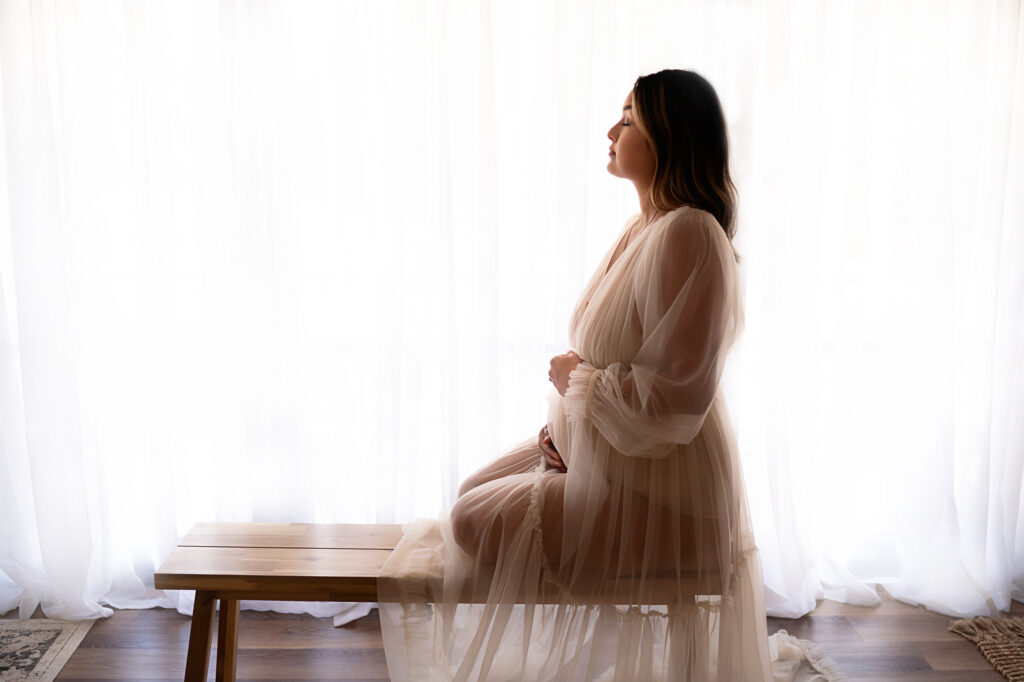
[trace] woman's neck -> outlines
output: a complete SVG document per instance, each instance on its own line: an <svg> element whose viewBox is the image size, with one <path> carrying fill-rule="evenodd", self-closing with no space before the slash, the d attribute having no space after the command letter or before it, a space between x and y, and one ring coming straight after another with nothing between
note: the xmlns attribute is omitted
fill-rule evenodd
<svg viewBox="0 0 1024 682"><path fill-rule="evenodd" d="M649 192L649 186L636 186L640 202L641 215L640 224L643 228L667 213L667 212L656 207L651 200Z"/></svg>
<svg viewBox="0 0 1024 682"><path fill-rule="evenodd" d="M641 227L645 227L666 214L668 212L654 207L653 205L647 206L641 205L641 214L640 223Z"/></svg>

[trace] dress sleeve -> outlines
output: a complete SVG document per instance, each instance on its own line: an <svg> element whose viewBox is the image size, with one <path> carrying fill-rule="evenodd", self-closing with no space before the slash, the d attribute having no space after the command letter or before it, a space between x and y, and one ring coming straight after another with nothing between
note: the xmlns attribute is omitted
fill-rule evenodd
<svg viewBox="0 0 1024 682"><path fill-rule="evenodd" d="M603 369L582 361L571 374L563 405L569 421L589 420L614 449L627 456L664 457L676 444L692 442L699 431L715 397L726 354L744 325L734 257L730 241L715 219L703 211L691 210L682 212L644 247L650 256L640 259L634 279L636 310L642 329L641 347L630 365L616 362Z"/></svg>

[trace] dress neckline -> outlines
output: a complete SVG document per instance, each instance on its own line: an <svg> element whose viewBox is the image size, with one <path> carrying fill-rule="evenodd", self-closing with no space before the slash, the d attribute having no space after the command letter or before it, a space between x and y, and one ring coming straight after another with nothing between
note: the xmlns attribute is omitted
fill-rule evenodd
<svg viewBox="0 0 1024 682"><path fill-rule="evenodd" d="M643 228L633 240L624 247L622 252L617 257L613 257L628 232L642 216L638 213L630 219L629 226L622 234L616 244L615 248L608 257L609 261L601 275L592 281L588 288L584 290L585 300L581 295L582 304L578 304L573 314L570 333L574 339L576 324L588 310L594 297L604 284L611 271L635 244L641 241L640 237L644 236L653 225L683 209L696 208L688 205L682 205L658 218Z"/></svg>
<svg viewBox="0 0 1024 682"><path fill-rule="evenodd" d="M603 274L602 279L610 273L612 269L626 254L626 253L632 246L640 241L640 237L648 232L653 226L667 217L674 214L683 209L692 207L686 205L682 205L656 218L652 221L638 230L634 238L622 246L623 240L626 239L630 232L642 219L642 214L636 214L630 222L630 225L619 239ZM615 252L619 250L620 246L622 247L622 252L615 256Z"/></svg>

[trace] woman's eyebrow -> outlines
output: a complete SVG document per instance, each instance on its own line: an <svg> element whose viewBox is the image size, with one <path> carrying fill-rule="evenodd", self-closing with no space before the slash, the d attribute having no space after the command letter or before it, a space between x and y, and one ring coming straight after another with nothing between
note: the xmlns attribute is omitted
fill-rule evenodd
<svg viewBox="0 0 1024 682"><path fill-rule="evenodd" d="M625 105L623 108L624 112L626 110L630 110L632 109L632 105Z"/></svg>

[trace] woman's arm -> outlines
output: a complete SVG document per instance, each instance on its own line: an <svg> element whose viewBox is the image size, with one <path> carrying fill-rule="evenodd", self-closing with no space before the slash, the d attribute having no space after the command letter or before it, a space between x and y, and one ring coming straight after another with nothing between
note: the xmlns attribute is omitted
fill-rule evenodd
<svg viewBox="0 0 1024 682"><path fill-rule="evenodd" d="M742 326L732 248L720 225L702 211L684 211L666 228L655 248L656 257L640 265L635 281L643 338L641 348L629 367L617 362L601 370L583 361L570 373L564 406L569 420L589 419L616 450L628 455L653 456L660 445L688 443L696 436L713 401L724 364L725 355Z"/></svg>

